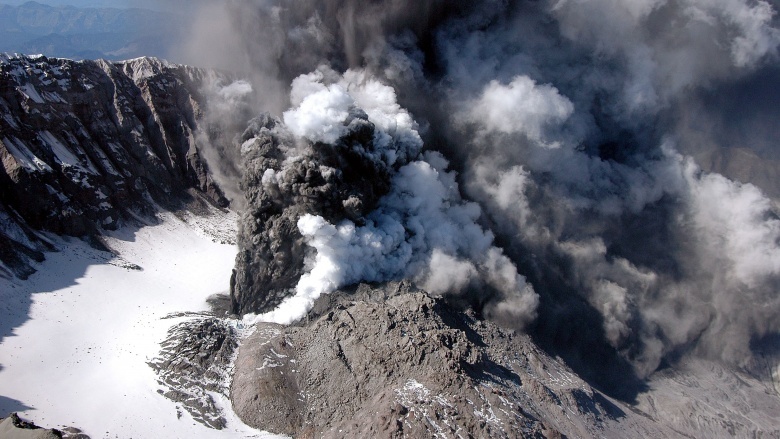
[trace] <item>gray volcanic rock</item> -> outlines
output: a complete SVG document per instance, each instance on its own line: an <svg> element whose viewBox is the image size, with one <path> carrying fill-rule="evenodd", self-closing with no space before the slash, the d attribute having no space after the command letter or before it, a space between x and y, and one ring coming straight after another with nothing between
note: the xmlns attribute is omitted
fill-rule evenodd
<svg viewBox="0 0 780 439"><path fill-rule="evenodd" d="M334 224L347 217L359 224L364 216L374 208L379 198L390 189L390 166L374 157L374 126L362 111L356 109L345 124L349 132L333 145L322 143L300 145L279 121L267 116L262 116L252 121L243 136L242 155L244 166L242 185L248 206L239 223L239 252L231 285L232 311L237 314L268 311L272 309L291 293L303 272L306 246L297 226L298 219L305 214L319 215ZM396 167L404 163L399 160Z"/></svg>
<svg viewBox="0 0 780 439"><path fill-rule="evenodd" d="M0 241L6 250L0 253L0 260L8 267L5 271L23 278L31 272L31 262L40 259L47 243L31 231L42 230L74 236L95 235L102 229L115 229L122 221L155 210L155 204L172 209L201 198L220 206L227 206L227 201L212 179L196 145L196 135L207 127L200 126L206 99L198 91L216 77L215 73L149 58L113 63L102 61L75 61L42 57L10 57L4 54L0 59L0 183L3 189L0 193Z"/></svg>
<svg viewBox="0 0 780 439"><path fill-rule="evenodd" d="M675 432L640 415L589 386L565 366L538 349L527 336L509 332L477 318L469 311L463 312L404 284L390 284L375 288L362 285L352 294L341 293L322 298L304 324L286 327L273 324L259 324L254 334L241 344L230 394L237 414L251 426L298 437L530 437L677 437Z"/></svg>
<svg viewBox="0 0 780 439"><path fill-rule="evenodd" d="M740 438L780 438L780 378L774 365L778 365L777 358L763 365L768 376L764 378L757 374L698 359L691 359L673 368L662 369L651 377L648 384L652 390L639 396L635 407L654 419L661 420L683 436L709 438L721 437Z"/></svg>
<svg viewBox="0 0 780 439"><path fill-rule="evenodd" d="M159 376L158 383L166 389L158 391L169 399L181 403L182 407L190 413L195 420L215 429L223 429L226 425L226 421L220 409L209 392L221 393L227 396L232 362L238 344L235 330L224 321L216 318L206 318L187 321L174 326L169 330L167 339L161 344L160 355L148 363Z"/></svg>
<svg viewBox="0 0 780 439"><path fill-rule="evenodd" d="M7 439L60 439L64 437L59 430L53 429L44 429L32 423L22 420L16 413L12 413L9 417L0 420L0 438Z"/></svg>
<svg viewBox="0 0 780 439"><path fill-rule="evenodd" d="M20 418L17 413L13 413L5 419L0 418L0 438L7 439L90 439L90 437L82 432L79 428L73 427L65 427L60 430L56 429L46 429L38 426L31 422L26 421Z"/></svg>

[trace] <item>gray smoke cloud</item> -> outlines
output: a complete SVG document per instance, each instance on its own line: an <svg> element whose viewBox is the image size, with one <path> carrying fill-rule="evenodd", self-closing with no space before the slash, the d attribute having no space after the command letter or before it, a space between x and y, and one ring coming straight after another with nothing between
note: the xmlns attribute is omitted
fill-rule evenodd
<svg viewBox="0 0 780 439"><path fill-rule="evenodd" d="M241 177L241 159L239 151L235 146L237 141L236 134L244 130L249 119L253 116L255 89L249 81L220 74L215 74L205 80L202 92L206 96L202 127L195 135L196 148L209 166L209 171L229 201L232 208L242 212L246 207L246 200L239 184Z"/></svg>
<svg viewBox="0 0 780 439"><path fill-rule="evenodd" d="M291 98L294 107L282 114L285 127L298 139L300 148L289 151L281 169L253 170L263 173L261 183L267 193L277 192L280 181L297 172L299 157L315 155L318 149L329 149L354 131L351 122L355 113L363 114L374 129L370 145L362 145L364 159L376 163L372 168L388 170L390 190L378 202L375 210L355 220L343 219L335 225L320 215L304 211L297 220L297 227L304 240L315 252L309 254L306 273L301 276L293 294L273 310L247 319L291 323L305 316L319 296L360 281L377 282L404 279L414 280L433 294L461 294L470 289L491 289L488 313L496 319L509 321L520 329L535 318L538 297L503 251L493 245L493 234L477 224L482 212L476 203L464 201L460 195L454 173L447 171L448 163L441 154L432 151L420 156L423 144L411 115L397 103L395 91L363 71L349 70L342 75L323 65L317 71L297 77L292 83ZM355 176L367 179L382 179L380 174ZM324 173L338 173L349 170L329 169Z"/></svg>
<svg viewBox="0 0 780 439"><path fill-rule="evenodd" d="M641 377L653 372L664 358L683 350L744 365L750 360L750 340L777 331L777 222L772 203L755 186L732 181L720 175L702 171L692 158L680 155L678 144L690 139L665 120L676 111L691 111L685 98L749 75L761 63L774 62L779 35L773 24L774 9L766 2L624 2L593 1L520 8L532 14L497 15L492 32L475 32L465 23L448 28L443 44L453 86L448 87L448 102L454 112L455 138L469 138L466 181L470 196L481 201L515 246L549 263L565 264L565 274L537 264L538 280L582 297L601 318L605 339L634 365ZM554 20L555 26L537 19L539 11ZM491 66L480 71L472 66ZM743 306L745 299L756 306Z"/></svg>
<svg viewBox="0 0 780 439"><path fill-rule="evenodd" d="M777 114L769 92L748 103L744 90L776 90L780 36L775 4L761 0L501 1L485 0L464 5L441 1L416 2L298 1L216 1L199 5L187 52L193 63L244 72L259 96L254 107L280 117L295 138L330 143L346 133L341 122L353 107L362 108L383 133L412 126L428 149L441 151L457 174L447 170L443 156L433 153L410 157L394 170L389 191L361 225L302 215L298 228L311 250L300 289L323 292L347 283L406 276L436 293L489 289L501 299L477 303L483 312L510 326L514 320L577 367L593 367L607 356L629 363L638 376L647 376L664 361L695 354L743 366L751 360L751 343L780 331L780 305L777 292L780 271L780 226L773 198L778 192L764 158L776 160L777 120L754 108ZM455 243L429 236L419 245L406 237L414 224L424 236L437 229L431 225L475 231ZM425 200L443 186L448 190L435 196L442 206L429 212L410 205L412 200ZM336 271L321 276L325 262ZM403 121L383 117L404 114ZM356 261L372 261L362 268Z"/></svg>

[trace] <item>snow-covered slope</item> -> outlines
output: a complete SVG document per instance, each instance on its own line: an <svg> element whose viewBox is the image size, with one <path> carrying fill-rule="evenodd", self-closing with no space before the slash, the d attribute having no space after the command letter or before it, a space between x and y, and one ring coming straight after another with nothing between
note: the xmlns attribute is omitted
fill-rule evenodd
<svg viewBox="0 0 780 439"><path fill-rule="evenodd" d="M224 430L214 430L194 421L186 411L157 392L162 389L153 370L146 363L157 355L169 328L189 317L164 318L173 313L208 311L207 296L226 291L237 248L233 245L220 243L224 238L207 232L208 226L229 233L235 223L235 216L223 214L186 222L172 214L160 214L160 223L135 229L124 228L111 233L105 241L119 256L96 250L79 240L53 237L62 251L50 254L27 281L0 279L0 322L26 321L21 325L12 327L3 322L0 355L0 413L18 411L25 417L48 427L77 426L93 437L154 438L188 438L273 437L247 427L232 415L229 402L222 400L229 425ZM32 303L28 313L26 302Z"/></svg>

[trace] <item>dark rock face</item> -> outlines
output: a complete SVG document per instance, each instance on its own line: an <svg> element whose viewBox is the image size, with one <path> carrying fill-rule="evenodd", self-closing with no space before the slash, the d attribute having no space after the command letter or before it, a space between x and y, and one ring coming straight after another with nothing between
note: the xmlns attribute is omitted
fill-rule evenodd
<svg viewBox="0 0 780 439"><path fill-rule="evenodd" d="M637 426L642 417L621 408L617 404L585 383L559 362L538 349L527 336L510 333L449 306L403 284L390 284L375 288L362 285L354 293L323 296L302 325L288 327L261 323L254 334L241 345L230 394L237 414L250 425L296 437L370 437L389 438L412 437L602 437L620 420L630 418L619 434L634 436L643 434L677 436L662 426Z"/></svg>
<svg viewBox="0 0 780 439"><path fill-rule="evenodd" d="M177 402L192 415L194 419L212 428L221 429L226 426L226 421L220 409L209 392L215 392L228 396L228 386L233 357L238 345L236 331L223 320L212 318L187 321L170 328L167 339L161 344L160 355L148 363L159 375L159 384L166 389L159 391L166 397Z"/></svg>
<svg viewBox="0 0 780 439"><path fill-rule="evenodd" d="M0 255L7 271L23 278L31 272L31 262L40 259L40 253L47 245L30 230L43 230L74 236L94 235L101 229L114 229L133 212L142 214L153 210L155 203L167 208L174 208L192 197L186 190L195 189L212 203L225 207L227 201L212 180L196 146L195 140L205 99L197 92L212 73L148 58L116 63L101 61L75 61L42 57L3 57L0 61L0 220L18 231L0 230L0 241L5 249Z"/></svg>
<svg viewBox="0 0 780 439"><path fill-rule="evenodd" d="M357 111L345 123L349 132L333 145L321 143L300 145L295 143L305 141L294 139L278 121L266 116L254 119L243 136L242 155L244 166L242 186L249 206L240 219L238 244L240 249L231 286L232 311L237 314L269 311L291 294L304 269L306 246L296 224L303 214L320 215L333 224L347 218L359 224L362 218L375 207L380 197L389 191L390 183L390 168L386 163L374 157L374 126L362 111Z"/></svg>
<svg viewBox="0 0 780 439"><path fill-rule="evenodd" d="M13 210L8 210L4 204L0 201L0 263L0 276L9 278L14 276L24 280L35 271L32 267L33 262L42 262L44 258L44 252L55 249L45 238L29 227L21 216Z"/></svg>

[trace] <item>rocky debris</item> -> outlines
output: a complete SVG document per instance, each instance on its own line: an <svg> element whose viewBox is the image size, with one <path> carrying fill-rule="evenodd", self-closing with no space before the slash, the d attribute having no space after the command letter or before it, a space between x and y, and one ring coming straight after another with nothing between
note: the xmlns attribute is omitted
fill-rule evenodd
<svg viewBox="0 0 780 439"><path fill-rule="evenodd" d="M236 362L231 394L235 411L248 425L298 437L600 437L678 436L662 425L656 425L586 384L565 366L538 349L527 336L506 331L492 323L481 320L470 311L458 310L405 284L393 283L375 287L363 285L352 291L322 297L305 321L294 327L260 323L254 333L242 343Z"/></svg>
<svg viewBox="0 0 780 439"><path fill-rule="evenodd" d="M0 225L14 228L1 227L0 242L5 250L0 255L0 261L8 267L6 271L23 278L32 271L32 262L40 259L47 244L30 230L42 230L73 236L96 235L102 229L112 230L136 214L151 213L157 205L173 210L188 203L203 201L226 207L227 201L211 177L198 149L196 138L208 128L201 126L207 99L198 91L215 78L215 73L148 58L112 63L104 61L77 61L51 58L1 55L0 60L0 183Z"/></svg>
<svg viewBox="0 0 780 439"><path fill-rule="evenodd" d="M61 431L63 435L63 439L91 439L87 434L83 433L81 429L74 427L64 427Z"/></svg>
<svg viewBox="0 0 780 439"><path fill-rule="evenodd" d="M213 317L189 320L174 326L169 330L167 339L161 344L160 355L148 363L156 372L159 378L158 383L165 388L158 391L163 395L177 402L192 415L195 420L215 429L222 429L227 425L221 409L210 392L228 396L231 370L234 357L238 344L235 329L222 320Z"/></svg>
<svg viewBox="0 0 780 439"><path fill-rule="evenodd" d="M13 413L5 419L0 418L0 438L5 439L52 439L56 438L63 439L90 439L90 436L86 435L79 428L73 427L65 427L60 430L56 429L46 429L38 426L31 422L21 419L17 413Z"/></svg>
<svg viewBox="0 0 780 439"><path fill-rule="evenodd" d="M242 188L249 206L240 219L236 268L231 284L232 311L237 314L269 311L290 295L303 272L306 246L297 226L298 219L305 214L319 215L333 224L347 218L360 225L363 217L375 207L378 199L390 189L391 166L376 157L374 140L375 128L364 112L355 109L345 123L348 132L333 144L295 139L279 121L266 115L253 120L243 136L241 149L244 166ZM399 167L405 163L399 160L394 165Z"/></svg>
<svg viewBox="0 0 780 439"><path fill-rule="evenodd" d="M33 423L22 420L16 413L12 413L9 417L0 420L0 438L7 439L60 439L64 437L61 431L54 429L44 429L37 426Z"/></svg>
<svg viewBox="0 0 780 439"><path fill-rule="evenodd" d="M723 365L699 359L691 359L673 368L662 369L651 377L648 384L652 391L639 395L635 408L664 423L686 437L780 438L780 395L771 379L765 380L746 370L733 369ZM776 360L771 363L778 364Z"/></svg>

